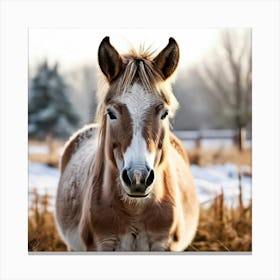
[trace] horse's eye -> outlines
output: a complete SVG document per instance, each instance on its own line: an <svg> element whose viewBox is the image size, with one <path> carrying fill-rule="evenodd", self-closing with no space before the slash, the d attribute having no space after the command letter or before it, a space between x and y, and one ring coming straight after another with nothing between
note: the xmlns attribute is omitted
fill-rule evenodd
<svg viewBox="0 0 280 280"><path fill-rule="evenodd" d="M116 115L110 110L107 110L107 113L110 119L112 120L113 119L117 119Z"/></svg>
<svg viewBox="0 0 280 280"><path fill-rule="evenodd" d="M161 118L162 120L166 118L168 114L168 110L167 110L162 114Z"/></svg>

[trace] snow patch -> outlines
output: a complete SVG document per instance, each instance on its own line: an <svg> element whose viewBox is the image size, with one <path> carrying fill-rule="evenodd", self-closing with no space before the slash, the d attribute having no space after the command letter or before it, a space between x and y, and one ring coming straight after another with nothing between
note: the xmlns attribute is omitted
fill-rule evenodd
<svg viewBox="0 0 280 280"><path fill-rule="evenodd" d="M230 164L226 164L224 165L215 165L207 167L200 167L196 165L192 165L191 167L195 181L198 193L199 199L202 204L209 205L217 195L219 195L223 191L226 205L234 207L238 206L239 200L239 196L240 192L239 187L240 184L238 176L238 169L236 165ZM242 196L244 205L248 206L251 201L252 195L251 191L252 183L252 178L247 176L241 175L242 189Z"/></svg>

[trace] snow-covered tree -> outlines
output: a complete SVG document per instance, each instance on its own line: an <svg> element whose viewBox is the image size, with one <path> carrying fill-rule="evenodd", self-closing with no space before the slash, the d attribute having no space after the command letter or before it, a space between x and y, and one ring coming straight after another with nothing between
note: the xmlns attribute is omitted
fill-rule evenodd
<svg viewBox="0 0 280 280"><path fill-rule="evenodd" d="M71 103L69 97L69 89L62 76L58 71L57 63L52 69L45 60L38 68L37 72L30 82L29 92L28 123L28 131L30 136L42 139L46 138L47 136L52 138L55 137L64 138L69 136L76 128L79 123L79 118L77 113Z"/></svg>

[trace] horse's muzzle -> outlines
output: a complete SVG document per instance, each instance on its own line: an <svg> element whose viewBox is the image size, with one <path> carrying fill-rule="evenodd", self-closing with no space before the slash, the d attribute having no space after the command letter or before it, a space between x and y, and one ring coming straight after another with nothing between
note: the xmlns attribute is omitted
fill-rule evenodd
<svg viewBox="0 0 280 280"><path fill-rule="evenodd" d="M136 196L134 197L146 196L146 189L154 182L155 174L154 176L154 171L145 166L136 166L132 168L124 168L122 172L122 179L125 184L129 189L131 193L129 196Z"/></svg>

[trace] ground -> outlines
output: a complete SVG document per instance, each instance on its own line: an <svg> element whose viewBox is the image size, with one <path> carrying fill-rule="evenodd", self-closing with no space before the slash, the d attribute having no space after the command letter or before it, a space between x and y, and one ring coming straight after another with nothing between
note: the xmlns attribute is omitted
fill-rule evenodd
<svg viewBox="0 0 280 280"><path fill-rule="evenodd" d="M252 244L251 233L251 222L252 218L251 201L251 149L249 148L242 152L232 147L186 147L192 164L191 168L195 179L198 194L201 206L200 223L194 241L186 250L191 251L251 251ZM58 163L59 161L59 154L62 152L63 142L56 141L50 145L44 142L29 141L29 241L28 245L29 251L62 251L66 249L57 232L54 221L53 212L53 208L55 196L59 175Z"/></svg>

